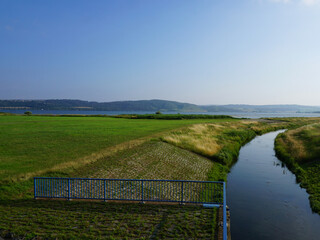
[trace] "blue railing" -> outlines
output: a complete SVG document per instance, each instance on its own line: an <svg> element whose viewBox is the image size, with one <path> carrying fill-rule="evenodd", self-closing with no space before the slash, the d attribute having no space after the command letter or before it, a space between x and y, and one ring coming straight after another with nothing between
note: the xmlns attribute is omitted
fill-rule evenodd
<svg viewBox="0 0 320 240"><path fill-rule="evenodd" d="M168 180L153 180L131 179L110 179L88 178L62 178L34 177L34 198L61 198L70 200L73 199L78 199L113 200L133 201L148 202L175 202L183 204L188 203L203 204L215 206L223 206L223 221L224 240L227 240L226 213L226 194L224 182L202 181Z"/></svg>

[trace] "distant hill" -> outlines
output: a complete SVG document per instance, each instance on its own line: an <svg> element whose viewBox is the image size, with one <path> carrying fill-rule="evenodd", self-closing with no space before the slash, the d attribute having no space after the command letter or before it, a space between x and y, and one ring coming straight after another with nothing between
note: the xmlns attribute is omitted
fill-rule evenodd
<svg viewBox="0 0 320 240"><path fill-rule="evenodd" d="M204 110L200 107L196 105L192 104L176 102L172 101L160 100L151 100L129 101L103 102L96 102L76 100L0 100L0 109L15 109L54 110L93 110L100 111L98 110L109 111L161 111L165 112L169 111L178 112L203 112Z"/></svg>
<svg viewBox="0 0 320 240"><path fill-rule="evenodd" d="M154 112L158 111L167 112L221 112L258 112L265 113L272 112L276 113L285 112L320 112L320 107L312 106L290 105L212 105L202 106L193 104L162 100L150 100L128 101L101 102L61 99L63 100L0 100L0 109L10 109L49 110L79 110L112 111L147 111Z"/></svg>
<svg viewBox="0 0 320 240"><path fill-rule="evenodd" d="M275 113L286 112L315 112L320 111L320 107L314 106L291 105L290 105L211 105L207 106L202 106L203 109L209 112L256 112L267 113L271 112Z"/></svg>

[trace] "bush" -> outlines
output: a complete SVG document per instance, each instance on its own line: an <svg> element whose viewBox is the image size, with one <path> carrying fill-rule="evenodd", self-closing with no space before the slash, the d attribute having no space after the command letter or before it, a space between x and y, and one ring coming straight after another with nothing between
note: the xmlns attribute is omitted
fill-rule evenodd
<svg viewBox="0 0 320 240"><path fill-rule="evenodd" d="M29 116L33 114L32 113L31 111L27 111L25 112L24 113L24 114Z"/></svg>

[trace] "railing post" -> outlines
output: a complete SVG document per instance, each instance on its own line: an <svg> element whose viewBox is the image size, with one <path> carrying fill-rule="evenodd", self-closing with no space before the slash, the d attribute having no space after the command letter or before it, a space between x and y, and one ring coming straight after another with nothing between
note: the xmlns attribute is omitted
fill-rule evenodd
<svg viewBox="0 0 320 240"><path fill-rule="evenodd" d="M227 240L227 221L226 206L226 191L225 182L223 182L223 240Z"/></svg>
<svg viewBox="0 0 320 240"><path fill-rule="evenodd" d="M68 177L68 199L70 202L70 179Z"/></svg>
<svg viewBox="0 0 320 240"><path fill-rule="evenodd" d="M144 203L144 182L145 181L141 180L142 181L141 186L142 187L141 192L141 203Z"/></svg>
<svg viewBox="0 0 320 240"><path fill-rule="evenodd" d="M106 180L104 180L104 202L106 202Z"/></svg>
<svg viewBox="0 0 320 240"><path fill-rule="evenodd" d="M181 205L185 204L183 203L184 191L183 193L184 189L184 183L185 182L181 181L181 198L180 205Z"/></svg>
<svg viewBox="0 0 320 240"><path fill-rule="evenodd" d="M34 178L34 199L37 199L36 190L37 185L36 184L36 178Z"/></svg>

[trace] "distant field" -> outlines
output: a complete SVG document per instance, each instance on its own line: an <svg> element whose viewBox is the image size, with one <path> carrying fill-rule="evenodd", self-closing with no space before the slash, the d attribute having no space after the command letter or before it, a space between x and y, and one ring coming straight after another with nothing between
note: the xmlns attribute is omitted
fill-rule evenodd
<svg viewBox="0 0 320 240"><path fill-rule="evenodd" d="M309 197L312 209L320 214L320 124L312 124L292 130L290 130L282 134L277 137L275 147L277 154L281 160L283 160L293 172L297 175L297 179L301 182L301 186L307 189L307 192L311 195Z"/></svg>
<svg viewBox="0 0 320 240"><path fill-rule="evenodd" d="M152 135L161 132L181 127L190 124L205 122L218 122L223 120L182 120L178 121L162 120L144 120L120 119L105 117L58 117L36 116L0 116L0 182L6 181L9 182L21 179L25 179L42 174L51 170L59 170L68 167L73 167L83 160L85 164L96 157L89 154L98 153L104 149L135 139ZM67 162L72 162L69 166Z"/></svg>

